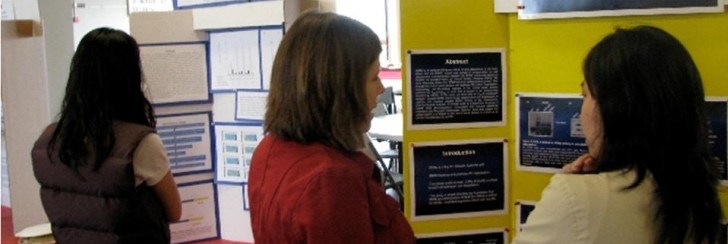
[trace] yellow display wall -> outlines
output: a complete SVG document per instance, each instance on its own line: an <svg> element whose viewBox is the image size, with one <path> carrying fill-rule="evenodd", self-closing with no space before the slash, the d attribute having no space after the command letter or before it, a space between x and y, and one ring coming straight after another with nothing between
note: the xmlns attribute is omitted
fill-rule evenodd
<svg viewBox="0 0 728 244"><path fill-rule="evenodd" d="M411 222L416 234L487 229L496 229L507 227L512 230L515 225L515 200L537 201L552 174L515 171L515 121L514 98L516 93L562 93L581 94L579 85L582 80L581 63L588 50L604 36L612 32L616 27L646 24L663 28L680 39L693 56L702 74L706 95L728 97L728 13L645 16L631 16L546 20L519 20L516 14L494 14L493 1L473 0L400 0L402 55L404 61L407 50L440 49L505 48L507 57L506 102L507 126L469 129L410 130L405 124L404 133L405 195L410 197L412 186L408 183L412 174L407 170L411 162L409 152L410 144L418 142L491 138L507 138L509 142L507 190L509 214L481 217ZM724 212L728 212L728 187L722 186L719 190ZM405 214L411 219L410 199L405 200ZM403 111L407 113L409 94L403 95ZM403 67L403 88L407 83L407 70ZM511 239L515 231L509 231Z"/></svg>

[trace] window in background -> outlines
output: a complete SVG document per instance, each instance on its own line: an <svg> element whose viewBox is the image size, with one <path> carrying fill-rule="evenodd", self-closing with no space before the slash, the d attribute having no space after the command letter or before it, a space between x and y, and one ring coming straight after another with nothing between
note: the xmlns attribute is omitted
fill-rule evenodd
<svg viewBox="0 0 728 244"><path fill-rule="evenodd" d="M379 36L382 46L382 53L380 57L380 61L382 68L389 69L401 69L399 18L399 0L369 0L365 1L357 0L336 0L336 13L347 16L357 20L368 26Z"/></svg>

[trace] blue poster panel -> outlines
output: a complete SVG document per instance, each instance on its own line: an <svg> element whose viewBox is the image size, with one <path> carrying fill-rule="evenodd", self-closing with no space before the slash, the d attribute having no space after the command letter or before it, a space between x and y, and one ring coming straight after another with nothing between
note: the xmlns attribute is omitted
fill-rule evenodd
<svg viewBox="0 0 728 244"><path fill-rule="evenodd" d="M534 171L555 173L560 171L562 166L571 162L587 152L587 148L580 121L580 113L582 98L574 95L539 95L517 94L517 136L516 155L517 169Z"/></svg>
<svg viewBox="0 0 728 244"><path fill-rule="evenodd" d="M505 230L500 230L498 231L476 232L458 232L425 235L427 236L421 235L417 236L416 244L471 244L475 243L482 244L503 244L507 243L507 236Z"/></svg>
<svg viewBox="0 0 728 244"><path fill-rule="evenodd" d="M420 129L468 127L501 126L505 124L504 120L505 112L505 56L503 50L471 50L415 51L410 51L408 57L408 91L411 103L408 122L411 129Z"/></svg>
<svg viewBox="0 0 728 244"><path fill-rule="evenodd" d="M414 220L420 220L467 217L506 213L506 166L507 144L502 140L484 140L482 141L461 141L435 142L416 144L411 147L412 163L410 167L415 176L411 178L414 184L412 214Z"/></svg>
<svg viewBox="0 0 728 244"><path fill-rule="evenodd" d="M728 166L727 159L728 141L727 143L728 131L728 103L726 99L707 99L706 104L706 113L708 120L709 140L709 144L711 151L711 155L718 164L721 182L724 184L728 184L728 174L727 170Z"/></svg>
<svg viewBox="0 0 728 244"><path fill-rule="evenodd" d="M213 171L211 128L211 112L203 112L201 113L163 115L158 117L156 129L166 150L172 173L176 175L200 172L208 172Z"/></svg>

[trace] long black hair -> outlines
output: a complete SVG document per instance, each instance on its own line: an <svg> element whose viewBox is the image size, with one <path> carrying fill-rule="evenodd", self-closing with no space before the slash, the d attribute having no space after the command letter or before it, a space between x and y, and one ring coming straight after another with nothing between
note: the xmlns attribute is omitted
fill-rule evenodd
<svg viewBox="0 0 728 244"><path fill-rule="evenodd" d="M717 163L710 157L706 116L704 110L705 99L700 74L688 51L677 39L659 28L647 26L638 26L633 28L617 30L600 41L589 53L584 62L583 70L589 90L595 97L600 111L603 124L603 141L597 161L597 172L631 169L636 170L638 178L624 190L633 188L640 184L649 172L657 184L655 193L659 200L656 218L659 233L655 238L656 243L716 243L722 215L716 188L718 182Z"/></svg>
<svg viewBox="0 0 728 244"><path fill-rule="evenodd" d="M156 123L153 109L143 90L143 75L137 42L129 35L121 31L108 28L98 28L85 35L80 42L71 62L71 67L59 121L47 147L49 156L56 152L61 162L74 168L92 161L96 170L113 148L115 138L112 126L115 120L155 127Z"/></svg>

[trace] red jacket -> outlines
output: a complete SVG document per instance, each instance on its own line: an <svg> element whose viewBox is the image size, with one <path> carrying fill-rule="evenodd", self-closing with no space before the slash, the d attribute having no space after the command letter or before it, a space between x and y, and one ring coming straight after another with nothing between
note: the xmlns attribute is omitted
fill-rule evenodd
<svg viewBox="0 0 728 244"><path fill-rule="evenodd" d="M415 239L410 226L398 208L398 204L390 197L386 195L372 174L374 165L372 161L362 153L346 153L318 143L307 145L280 139L268 134L258 146L253 156L249 178L249 189L252 229L256 243L414 243Z"/></svg>

